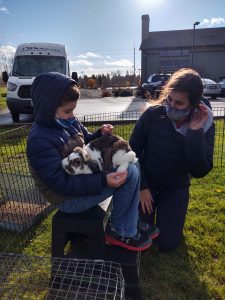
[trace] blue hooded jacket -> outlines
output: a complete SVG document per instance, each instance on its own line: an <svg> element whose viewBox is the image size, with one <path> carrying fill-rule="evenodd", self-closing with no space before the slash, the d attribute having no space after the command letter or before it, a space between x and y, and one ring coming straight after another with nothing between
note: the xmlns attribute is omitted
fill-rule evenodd
<svg viewBox="0 0 225 300"><path fill-rule="evenodd" d="M66 173L63 169L61 163L62 158L70 154L75 146L80 146L101 135L100 129L93 133L88 132L86 128L75 118L74 123L69 128L65 128L56 123L55 118L55 113L60 103L62 97L64 93L71 84L76 84L76 82L67 76L54 72L42 74L35 79L32 85L31 93L34 109L34 115L35 119L30 132L27 143L27 155L30 169L36 185L49 202L55 204L60 203L69 198L84 195L93 195L100 194L104 185L106 185L106 176L102 173L72 176Z"/></svg>

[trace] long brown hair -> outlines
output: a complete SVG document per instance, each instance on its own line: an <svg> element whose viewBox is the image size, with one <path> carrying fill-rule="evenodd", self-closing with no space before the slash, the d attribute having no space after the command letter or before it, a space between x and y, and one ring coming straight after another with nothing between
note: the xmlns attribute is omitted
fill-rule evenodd
<svg viewBox="0 0 225 300"><path fill-rule="evenodd" d="M163 103L168 95L170 93L174 91L177 92L185 92L188 94L188 98L190 102L190 103L193 107L197 107L200 103L203 91L203 86L200 75L194 70L190 68L182 68L175 72L171 77L164 87L163 87L158 100L153 102L156 106Z"/></svg>

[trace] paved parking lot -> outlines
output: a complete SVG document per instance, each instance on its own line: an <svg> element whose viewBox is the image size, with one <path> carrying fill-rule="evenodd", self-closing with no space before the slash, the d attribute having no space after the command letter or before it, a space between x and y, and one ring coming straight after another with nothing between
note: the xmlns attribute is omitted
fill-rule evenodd
<svg viewBox="0 0 225 300"><path fill-rule="evenodd" d="M86 115L92 115L97 114L117 112L138 111L143 111L144 107L145 107L146 103L145 99L132 97L109 97L105 98L83 98L78 100L77 107L75 111L75 115L79 117ZM214 109L214 115L219 116L222 112L224 116L225 104L225 97L222 97L215 100L210 100L211 104ZM9 113L8 109L0 110L0 125L10 125L14 124ZM26 123L25 124L33 122L33 115L20 115L20 124Z"/></svg>

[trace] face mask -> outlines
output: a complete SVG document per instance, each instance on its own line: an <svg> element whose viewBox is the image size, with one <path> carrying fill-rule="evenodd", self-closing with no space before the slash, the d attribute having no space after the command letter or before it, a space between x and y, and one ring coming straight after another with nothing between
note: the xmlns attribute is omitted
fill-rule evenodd
<svg viewBox="0 0 225 300"><path fill-rule="evenodd" d="M56 117L55 121L60 125L64 127L68 127L72 125L74 122L75 118L73 117L68 119L64 119L60 118L56 115Z"/></svg>
<svg viewBox="0 0 225 300"><path fill-rule="evenodd" d="M182 121L187 118L190 114L191 113L191 109L190 108L184 109L177 109L173 107L168 103L166 105L166 110L168 118L172 119L170 120L178 121Z"/></svg>

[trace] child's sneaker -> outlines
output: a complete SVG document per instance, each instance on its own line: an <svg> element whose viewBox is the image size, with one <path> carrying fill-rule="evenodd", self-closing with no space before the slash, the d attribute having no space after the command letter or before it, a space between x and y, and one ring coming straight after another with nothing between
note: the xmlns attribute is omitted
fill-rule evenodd
<svg viewBox="0 0 225 300"><path fill-rule="evenodd" d="M150 225L150 224L139 221L138 222L138 231L149 236L151 239L155 239L157 236L158 238L158 236L160 232L159 228L154 225Z"/></svg>
<svg viewBox="0 0 225 300"><path fill-rule="evenodd" d="M112 230L110 226L107 226L107 228L105 234L105 239L108 244L122 247L128 250L133 251L143 251L150 247L152 245L152 241L150 237L148 235L144 234L142 234L139 232L133 237L123 237L119 235L118 235L116 231Z"/></svg>

